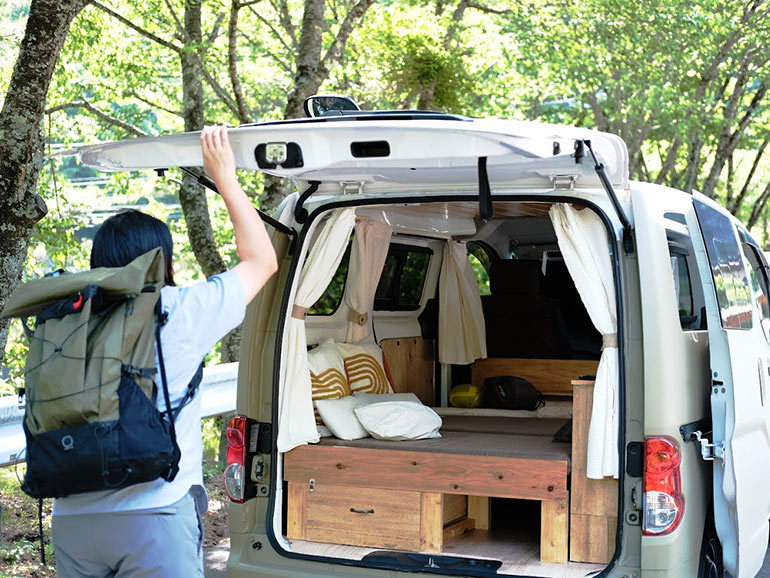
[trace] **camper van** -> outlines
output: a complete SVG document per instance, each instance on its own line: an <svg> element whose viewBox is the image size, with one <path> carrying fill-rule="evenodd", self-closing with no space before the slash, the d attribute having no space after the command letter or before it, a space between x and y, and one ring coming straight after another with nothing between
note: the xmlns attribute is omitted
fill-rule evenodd
<svg viewBox="0 0 770 578"><path fill-rule="evenodd" d="M229 131L238 167L292 179L296 187L269 221L281 268L248 309L241 344L236 417L229 421L227 467L223 480L229 499L230 554L227 573L232 577L391 577L414 572L455 576L755 577L767 549L770 512L770 271L759 244L739 221L706 196L629 180L627 147L618 136L582 128L414 111L365 111L323 98L308 101L309 118L240 126ZM165 169L202 166L197 134L190 133L91 146L79 152L84 163L105 170Z"/></svg>

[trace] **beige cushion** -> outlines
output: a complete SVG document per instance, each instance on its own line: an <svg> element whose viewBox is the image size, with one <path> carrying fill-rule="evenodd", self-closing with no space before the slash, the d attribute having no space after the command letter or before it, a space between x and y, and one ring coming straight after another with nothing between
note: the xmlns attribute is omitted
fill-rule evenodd
<svg viewBox="0 0 770 578"><path fill-rule="evenodd" d="M349 388L354 393L358 392L376 394L385 394L394 393L384 367L383 354L379 346L373 342L359 344L337 343L337 347L342 355Z"/></svg>
<svg viewBox="0 0 770 578"><path fill-rule="evenodd" d="M332 339L326 339L316 348L308 352L308 362L310 373L312 389L312 397L315 410L316 424L320 426L323 422L317 410L316 405L317 400L328 399L339 399L351 394L345 372L345 367L339 351Z"/></svg>

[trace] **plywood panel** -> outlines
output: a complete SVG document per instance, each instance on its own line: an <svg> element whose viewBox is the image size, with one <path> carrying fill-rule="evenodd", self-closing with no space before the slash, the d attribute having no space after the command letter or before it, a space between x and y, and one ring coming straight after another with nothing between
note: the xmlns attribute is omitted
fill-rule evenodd
<svg viewBox="0 0 770 578"><path fill-rule="evenodd" d="M443 499L443 518L444 526L467 516L468 512L468 505L469 497L464 495L450 494L444 494Z"/></svg>
<svg viewBox="0 0 770 578"><path fill-rule="evenodd" d="M431 406L435 405L435 397L434 378L435 372L433 340L425 340L420 337L405 337L403 338L385 339L380 342L393 382L394 390L399 393L406 392L413 392L426 405Z"/></svg>
<svg viewBox="0 0 770 578"><path fill-rule="evenodd" d="M598 515L616 517L618 508L618 481L612 478L606 478L599 480L586 478L586 459L591 412L593 400L593 381L573 381L573 393L572 472L571 510L572 514Z"/></svg>
<svg viewBox="0 0 770 578"><path fill-rule="evenodd" d="M502 375L510 375L520 377L530 381L543 395L566 396L572 396L573 391L571 382L583 375L595 375L598 368L598 361L586 360L538 359L513 358L489 358L477 360L472 366L472 381L474 385L482 386L487 378Z"/></svg>
<svg viewBox="0 0 770 578"><path fill-rule="evenodd" d="M582 515L572 513L570 520L570 560L578 562L590 562L608 564L614 554L616 543L617 518L613 517Z"/></svg>
<svg viewBox="0 0 770 578"><path fill-rule="evenodd" d="M305 524L307 509L307 499L308 487L307 483L297 482L291 482L288 484L287 523L287 537L290 539L305 539Z"/></svg>
<svg viewBox="0 0 770 578"><path fill-rule="evenodd" d="M420 550L420 526L421 502L419 493L396 490L383 490L329 485L317 483L314 491L308 493L307 503L306 540L397 549ZM441 510L440 501L437 508L440 525Z"/></svg>
<svg viewBox="0 0 770 578"><path fill-rule="evenodd" d="M422 551L429 552L441 552L443 544L443 516L442 497L441 493L426 492L421 493L420 508L420 547Z"/></svg>
<svg viewBox="0 0 770 578"><path fill-rule="evenodd" d="M541 542L540 559L545 562L565 563L568 559L568 541L569 523L568 500L553 501L547 500L541 502Z"/></svg>
<svg viewBox="0 0 770 578"><path fill-rule="evenodd" d="M285 454L284 474L287 481L306 482L313 478L319 483L339 484L436 492L542 500L566 499L568 495L566 484L567 461L512 458L371 449L336 446L300 446Z"/></svg>
<svg viewBox="0 0 770 578"><path fill-rule="evenodd" d="M443 529L443 537L444 543L448 541L462 535L475 529L475 521L469 518L465 518L454 523L448 526Z"/></svg>
<svg viewBox="0 0 770 578"><path fill-rule="evenodd" d="M491 510L491 502L489 497L481 496L468 496L468 517L474 519L476 524L475 528L482 530L488 530L490 526Z"/></svg>

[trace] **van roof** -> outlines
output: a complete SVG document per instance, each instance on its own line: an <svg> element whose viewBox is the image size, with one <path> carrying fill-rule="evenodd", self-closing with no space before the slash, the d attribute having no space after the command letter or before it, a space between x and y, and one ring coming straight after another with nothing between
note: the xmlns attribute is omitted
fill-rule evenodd
<svg viewBox="0 0 770 578"><path fill-rule="evenodd" d="M553 188L555 180L565 181L576 188L595 188L601 186L589 154L575 153L575 141L589 140L614 187L623 190L628 188L628 153L624 142L618 136L584 128L513 120L477 119L439 113L376 111L351 115L259 123L232 128L229 132L238 167L291 178L299 182L320 181L325 184L365 183L368 190L385 190L390 187L414 186L424 190L469 186L477 184L479 158L486 157L489 180L493 187ZM202 165L198 132L132 139L80 148L77 152L85 164L103 170L118 171ZM281 164L266 163L259 151L269 144L290 146L289 159Z"/></svg>

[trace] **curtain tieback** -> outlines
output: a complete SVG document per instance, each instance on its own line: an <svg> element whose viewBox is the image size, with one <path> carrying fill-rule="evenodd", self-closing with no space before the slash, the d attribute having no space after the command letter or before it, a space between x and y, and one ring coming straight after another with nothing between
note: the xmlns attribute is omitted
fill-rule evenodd
<svg viewBox="0 0 770 578"><path fill-rule="evenodd" d="M618 333L612 333L610 334L606 334L602 335L602 350L609 348L618 348Z"/></svg>
<svg viewBox="0 0 770 578"><path fill-rule="evenodd" d="M301 305L294 304L292 310L291 317L300 320L305 320L307 314L308 308L300 306Z"/></svg>
<svg viewBox="0 0 770 578"><path fill-rule="evenodd" d="M368 321L368 313L361 313L352 309L351 308L349 315L349 321L360 326L364 326Z"/></svg>

